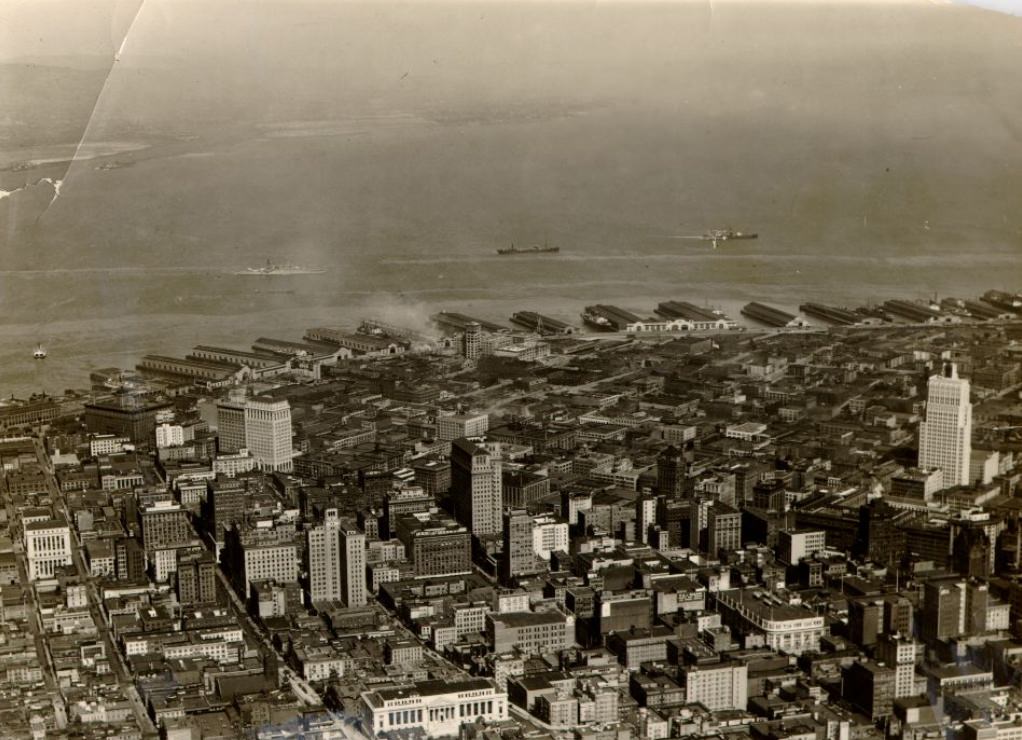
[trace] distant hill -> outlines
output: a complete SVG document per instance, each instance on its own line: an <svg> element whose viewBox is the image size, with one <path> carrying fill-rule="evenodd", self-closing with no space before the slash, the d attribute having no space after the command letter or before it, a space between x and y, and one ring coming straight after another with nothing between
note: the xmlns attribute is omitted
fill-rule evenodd
<svg viewBox="0 0 1022 740"><path fill-rule="evenodd" d="M29 63L11 64L0 64L0 98L5 102L0 109L0 139L4 144L0 151L0 167L19 160L18 149L79 141L107 75L107 68L77 68Z"/></svg>

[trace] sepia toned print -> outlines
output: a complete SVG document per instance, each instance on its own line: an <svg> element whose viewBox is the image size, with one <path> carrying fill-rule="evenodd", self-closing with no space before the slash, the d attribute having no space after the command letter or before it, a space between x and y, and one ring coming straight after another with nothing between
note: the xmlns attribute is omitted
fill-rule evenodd
<svg viewBox="0 0 1022 740"><path fill-rule="evenodd" d="M506 0L8 0L0 19L0 736L23 738L614 738L1016 738L1022 574L1022 127L1022 8L1012 1L860 0Z"/></svg>

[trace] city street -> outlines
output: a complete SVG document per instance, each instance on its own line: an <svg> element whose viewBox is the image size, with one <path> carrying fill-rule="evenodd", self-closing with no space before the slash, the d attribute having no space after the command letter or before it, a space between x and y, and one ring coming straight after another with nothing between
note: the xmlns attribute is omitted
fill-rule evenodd
<svg viewBox="0 0 1022 740"><path fill-rule="evenodd" d="M107 618L97 586L96 579L92 577L82 554L83 546L67 503L67 498L57 484L53 467L40 442L36 439L35 444L39 462L45 471L52 498L70 525L73 564L80 579L86 586L90 613L99 633L99 638L104 642L107 657L125 697L130 703L137 722L145 737L158 737L158 732L142 702L123 657L117 648L111 635Z"/></svg>

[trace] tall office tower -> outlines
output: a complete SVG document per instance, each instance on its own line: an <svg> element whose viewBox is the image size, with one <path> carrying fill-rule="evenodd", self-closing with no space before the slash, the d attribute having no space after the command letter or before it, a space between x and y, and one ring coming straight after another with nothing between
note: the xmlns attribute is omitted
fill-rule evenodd
<svg viewBox="0 0 1022 740"><path fill-rule="evenodd" d="M690 540L691 508L689 502L672 497L662 496L657 498L657 523L667 534L669 547L688 547L692 544Z"/></svg>
<svg viewBox="0 0 1022 740"><path fill-rule="evenodd" d="M468 359L478 359L481 353L482 335L482 326L474 321L465 325L464 340L464 356Z"/></svg>
<svg viewBox="0 0 1022 740"><path fill-rule="evenodd" d="M341 593L344 604L348 607L357 607L366 605L367 598L365 548L365 534L351 527L343 526L340 528L341 580Z"/></svg>
<svg viewBox="0 0 1022 740"><path fill-rule="evenodd" d="M536 572L535 564L536 560L533 539L533 519L525 509L509 509L503 513L503 542L502 579L505 583L510 583L516 577L532 574Z"/></svg>
<svg viewBox="0 0 1022 740"><path fill-rule="evenodd" d="M404 544L417 576L450 575L471 572L472 567L471 546L471 536L468 529L438 511L426 513L407 514L398 518L395 527L396 537Z"/></svg>
<svg viewBox="0 0 1022 740"><path fill-rule="evenodd" d="M141 508L139 515L141 521L142 543L146 551L150 553L157 549L170 548L184 544L195 538L188 517L188 512L178 504L165 501L161 501Z"/></svg>
<svg viewBox="0 0 1022 740"><path fill-rule="evenodd" d="M475 536L499 533L501 529L502 497L501 459L476 440L464 438L452 442L451 461L451 491L457 518Z"/></svg>
<svg viewBox="0 0 1022 740"><path fill-rule="evenodd" d="M957 578L941 578L929 580L924 584L923 601L923 611L921 623L921 638L928 644L963 634L966 629L966 606L965 581Z"/></svg>
<svg viewBox="0 0 1022 740"><path fill-rule="evenodd" d="M650 535L650 527L656 523L657 500L656 497L649 495L643 495L636 501L636 539L643 543L648 543Z"/></svg>
<svg viewBox="0 0 1022 740"><path fill-rule="evenodd" d="M244 402L233 400L224 400L217 403L217 442L218 450L222 453L235 453L246 447L245 424L245 411Z"/></svg>
<svg viewBox="0 0 1022 740"><path fill-rule="evenodd" d="M244 520L248 504L249 495L244 482L230 479L222 479L210 482L206 500L203 506L204 514L201 520L208 532L216 543L223 543L225 531L233 524Z"/></svg>
<svg viewBox="0 0 1022 740"><path fill-rule="evenodd" d="M178 550L176 573L178 602L184 606L190 606L217 602L216 582L216 572L217 564L211 552L187 552Z"/></svg>
<svg viewBox="0 0 1022 740"><path fill-rule="evenodd" d="M997 564L997 544L1007 526L1004 519L1000 514L986 511L963 511L952 517L950 523L952 540L951 563L953 568L963 576L985 578L994 574Z"/></svg>
<svg viewBox="0 0 1022 740"><path fill-rule="evenodd" d="M951 556L951 565L956 572L966 577L973 578L986 578L991 575L990 562L993 558L994 548L990 538L982 528L976 527L966 528L959 532L953 542Z"/></svg>
<svg viewBox="0 0 1022 740"><path fill-rule="evenodd" d="M988 584L984 581L970 580L967 584L965 592L965 632L970 635L974 635L985 632L987 628L987 617L990 600Z"/></svg>
<svg viewBox="0 0 1022 740"><path fill-rule="evenodd" d="M671 497L680 497L684 494L687 465L681 450L671 444L657 456L657 493Z"/></svg>
<svg viewBox="0 0 1022 740"><path fill-rule="evenodd" d="M895 681L894 698L901 698L915 695L915 666L917 651L917 644L910 636L902 634L886 634L879 637L876 652L876 658L895 670Z"/></svg>
<svg viewBox="0 0 1022 740"><path fill-rule="evenodd" d="M342 597L342 574L340 532L340 521L337 509L328 509L325 513L324 522L308 531L307 540L308 552L309 588L310 599L314 602L340 601Z"/></svg>
<svg viewBox="0 0 1022 740"><path fill-rule="evenodd" d="M732 552L741 548L741 512L728 504L718 501L713 503L708 515L707 528L707 551L711 557L721 557L722 552Z"/></svg>
<svg viewBox="0 0 1022 740"><path fill-rule="evenodd" d="M135 582L145 580L146 559L144 551L138 540L132 537L122 537L117 540L115 546L115 570L117 579ZM29 577L32 578L31 563L30 559L30 566ZM68 560L70 564L70 555Z"/></svg>
<svg viewBox="0 0 1022 740"><path fill-rule="evenodd" d="M904 596L889 593L884 599L883 632L889 634L899 634L908 635L912 634L913 610L912 602Z"/></svg>
<svg viewBox="0 0 1022 740"><path fill-rule="evenodd" d="M871 660L852 663L842 668L842 692L844 699L850 703L859 711L875 721L891 714L896 688L897 673L895 669L886 665L881 665Z"/></svg>
<svg viewBox="0 0 1022 740"><path fill-rule="evenodd" d="M302 545L294 527L277 525L272 528L258 527L244 527L235 523L226 533L223 559L225 570L238 594L247 601L252 595L252 583L264 580L274 580L281 584L294 583L298 581L300 569L300 552Z"/></svg>
<svg viewBox="0 0 1022 740"><path fill-rule="evenodd" d="M877 642L878 635L882 635L883 623L883 600L870 597L848 600L848 631L850 639L857 645L861 647L873 645Z"/></svg>
<svg viewBox="0 0 1022 740"><path fill-rule="evenodd" d="M685 702L690 703L699 703L711 711L728 711L732 710L745 711L748 699L748 667L745 663L725 661L715 662L703 661L696 664L679 667L679 674L684 680Z"/></svg>
<svg viewBox="0 0 1022 740"><path fill-rule="evenodd" d="M254 398L246 401L244 410L245 420L245 435L246 445L262 470L290 472L293 468L292 457L292 427L290 406L288 400L275 400L267 398Z"/></svg>
<svg viewBox="0 0 1022 740"><path fill-rule="evenodd" d="M713 500L705 497L700 497L689 502L690 515L689 522L689 547L699 552L706 552L708 543L707 536L707 530L709 519L709 512L713 505Z"/></svg>
<svg viewBox="0 0 1022 740"><path fill-rule="evenodd" d="M942 373L929 378L925 421L920 424L918 466L923 469L942 469L945 486L968 485L971 459L972 411L969 382L958 377L956 365L947 362Z"/></svg>
<svg viewBox="0 0 1022 740"><path fill-rule="evenodd" d="M1016 573L1022 570L1022 522L1017 514L1013 513L1008 520L1006 529L998 539L996 549L996 574L1009 573Z"/></svg>
<svg viewBox="0 0 1022 740"><path fill-rule="evenodd" d="M569 528L567 522L552 515L545 514L532 517L532 532L533 552L535 556L549 562L554 552L569 552Z"/></svg>

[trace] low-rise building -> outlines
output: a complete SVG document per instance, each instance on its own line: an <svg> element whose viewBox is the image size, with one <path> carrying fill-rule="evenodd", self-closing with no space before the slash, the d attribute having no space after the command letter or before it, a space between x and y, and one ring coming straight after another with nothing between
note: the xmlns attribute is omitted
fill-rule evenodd
<svg viewBox="0 0 1022 740"><path fill-rule="evenodd" d="M550 653L570 648L574 643L574 616L564 614L558 611L547 612L517 612L498 614L491 613L486 615L486 630L488 642L495 653L509 652L516 647L524 653Z"/></svg>
<svg viewBox="0 0 1022 740"><path fill-rule="evenodd" d="M798 603L788 603L777 594L756 588L750 589L734 589L717 592L714 600L723 622L742 635L760 634L767 645L777 650L795 655L817 651L825 630L823 616Z"/></svg>
<svg viewBox="0 0 1022 740"><path fill-rule="evenodd" d="M499 690L492 680L475 678L458 681L429 680L395 688L384 688L361 693L357 711L366 730L373 736L388 732L420 730L430 737L457 735L460 727L480 719L484 722L499 722L508 718L507 693Z"/></svg>

